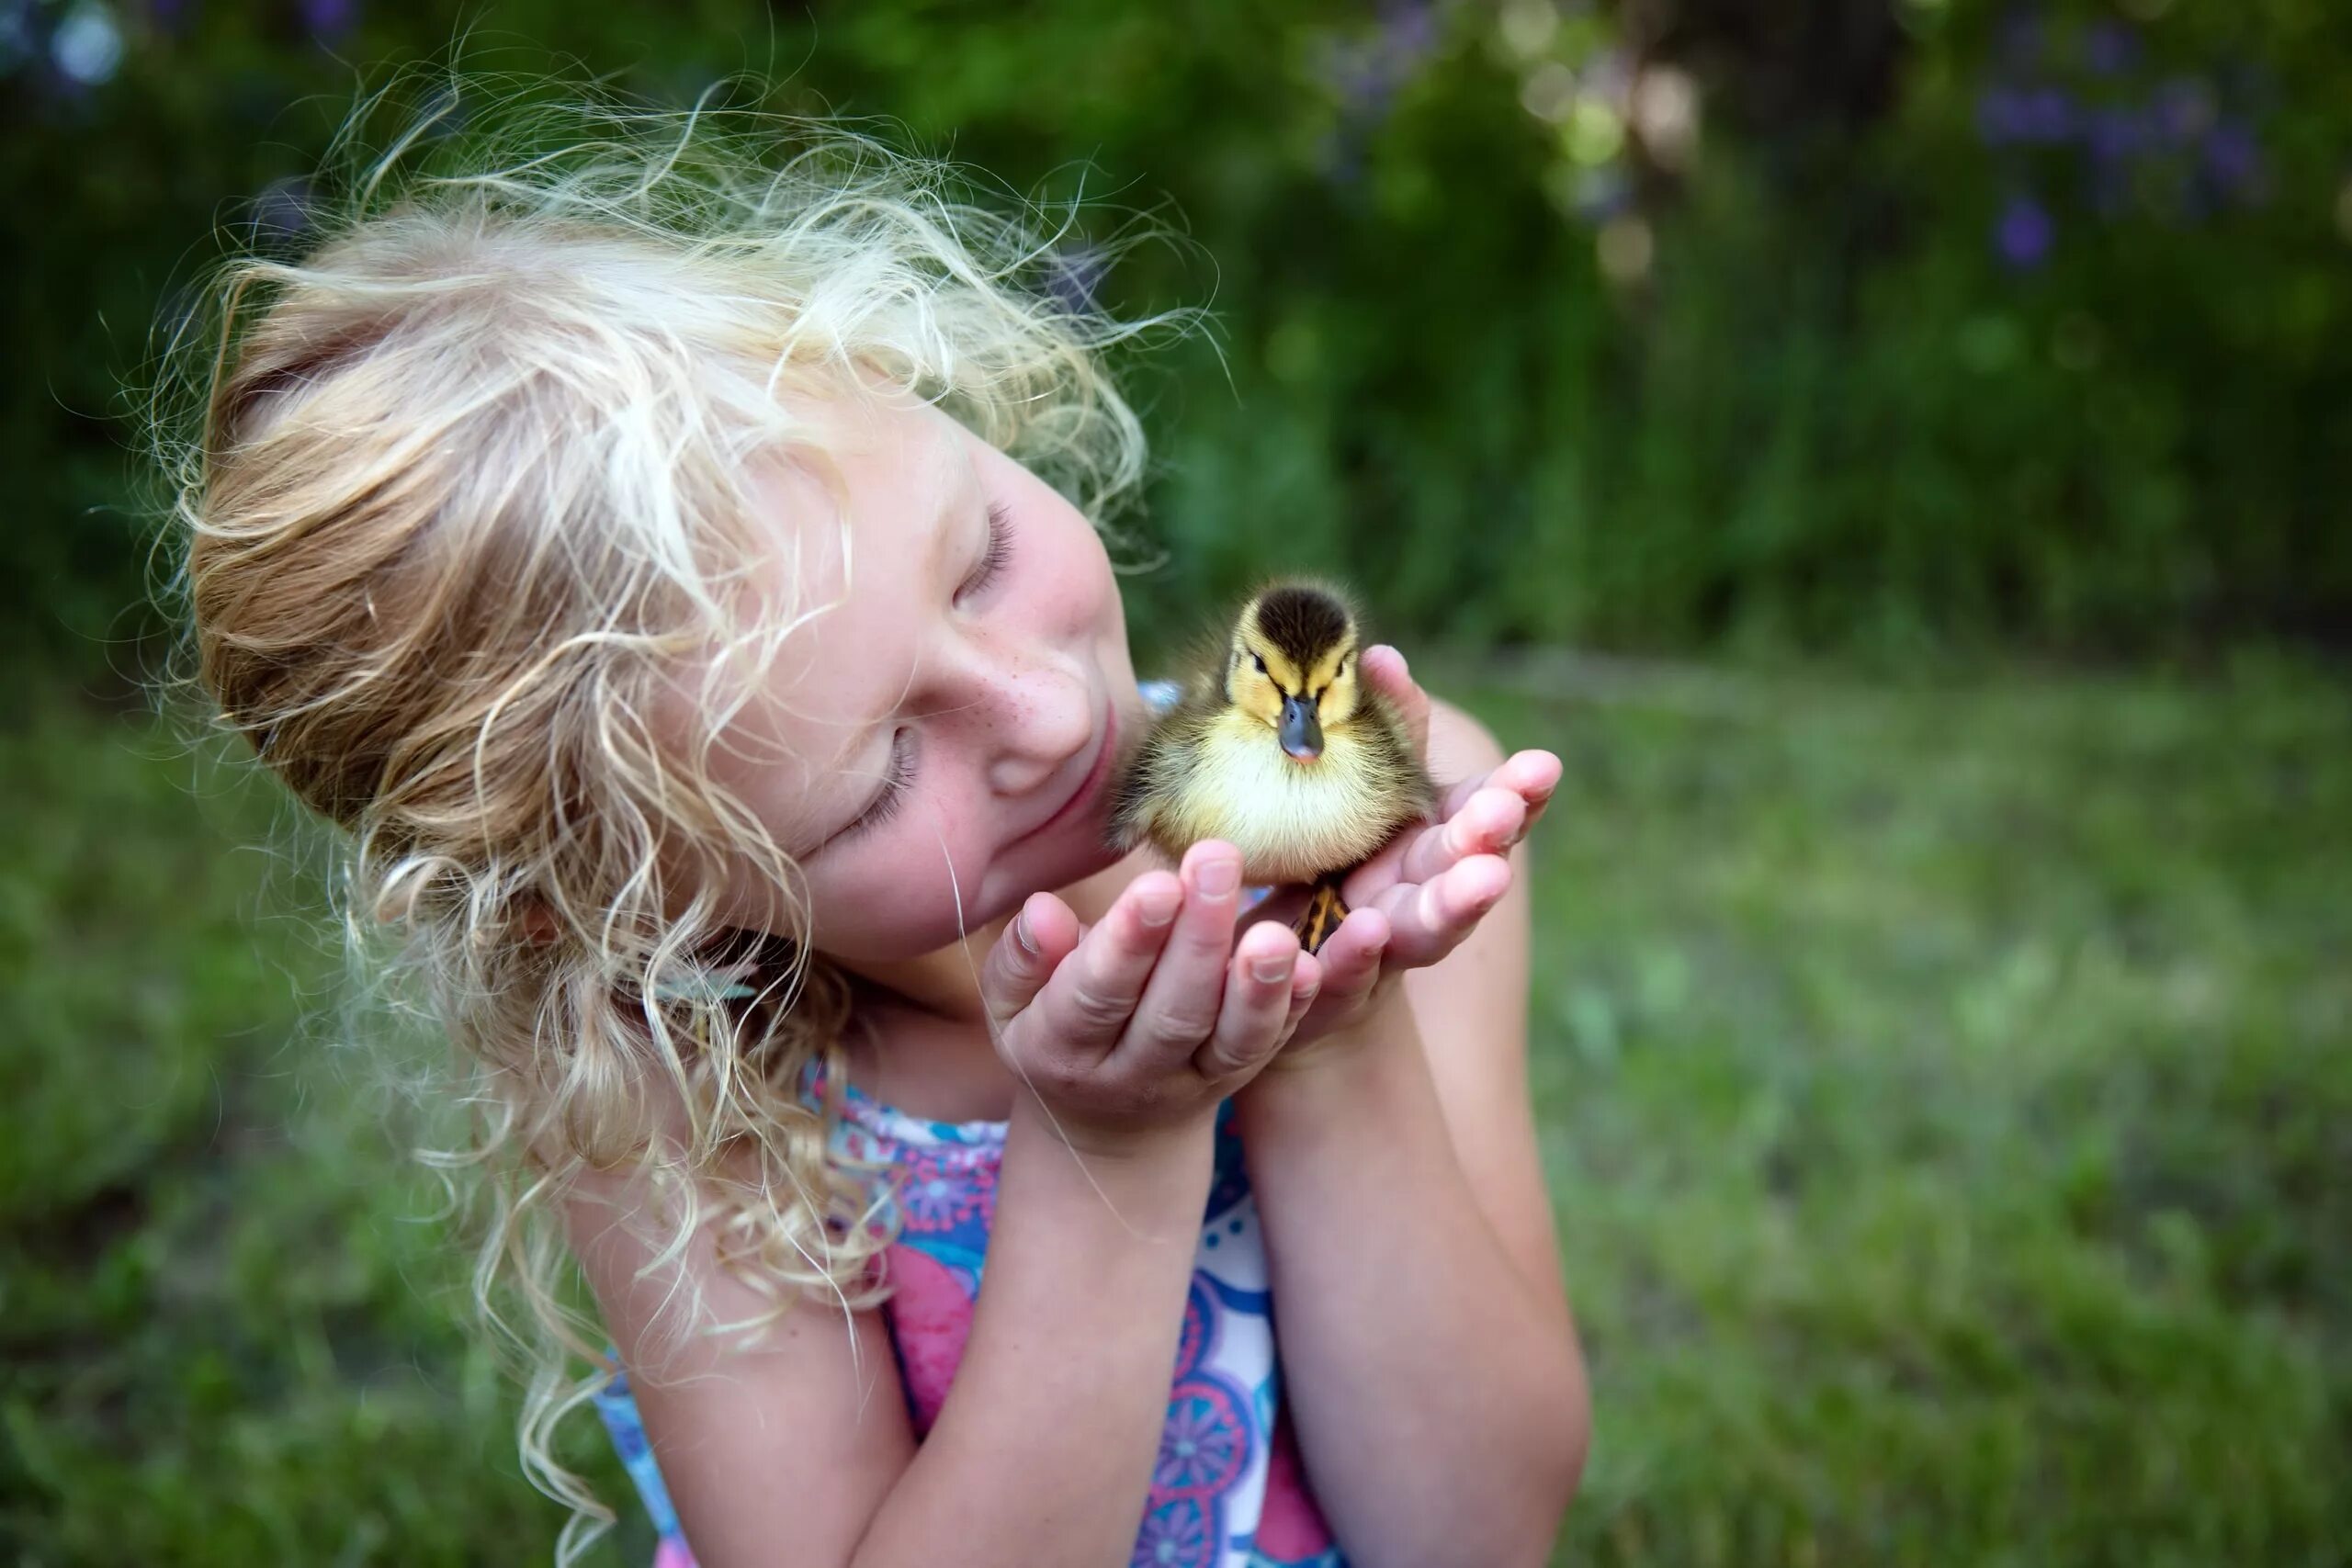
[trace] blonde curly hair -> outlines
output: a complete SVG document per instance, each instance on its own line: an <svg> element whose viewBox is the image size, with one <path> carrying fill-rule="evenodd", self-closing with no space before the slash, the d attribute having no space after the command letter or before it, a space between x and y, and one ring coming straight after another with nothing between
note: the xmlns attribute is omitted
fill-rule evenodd
<svg viewBox="0 0 2352 1568"><path fill-rule="evenodd" d="M442 1163L482 1175L491 1213L474 1280L477 1303L528 1366L519 1447L533 1483L571 1508L557 1559L575 1559L614 1516L554 1455L554 1426L605 1382L601 1335L569 1306L560 1208L585 1172L647 1178L657 1235L672 1255L707 1226L727 1268L774 1303L754 1332L808 1291L868 1303L883 1242L867 1186L827 1158L831 1108L804 1101L808 1069L836 1049L849 1015L843 979L784 931L731 931L712 903L720 866L750 863L805 920L795 864L707 765L715 741L793 631L824 607L762 599L753 458L785 452L824 471L820 440L784 394L920 396L1046 475L1100 525L1139 480L1139 424L1098 363L1102 346L1175 319L1115 322L1057 287L1057 239L1030 209L979 206L958 172L845 126L702 103L682 111L628 105L606 94L439 89L385 150L360 152L361 129L399 98L396 82L346 120L300 254L236 250L209 269L165 342L148 423L171 525L171 594L207 708L337 833L336 916L354 953L447 1032L471 1136ZM683 740L654 714L686 668L701 670Z"/></svg>

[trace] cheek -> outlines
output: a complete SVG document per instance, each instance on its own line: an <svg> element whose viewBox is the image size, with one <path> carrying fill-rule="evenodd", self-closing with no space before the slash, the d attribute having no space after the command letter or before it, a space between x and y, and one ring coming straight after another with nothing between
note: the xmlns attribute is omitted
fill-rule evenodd
<svg viewBox="0 0 2352 1568"><path fill-rule="evenodd" d="M1114 620L1123 623L1124 615L1107 551L1094 532L1074 514L1038 529L1030 598L1041 620L1080 629Z"/></svg>
<svg viewBox="0 0 2352 1568"><path fill-rule="evenodd" d="M816 935L818 951L849 962L892 963L915 957L956 941L959 935L983 923L967 893L959 924L958 906L943 864L925 869L910 867L894 871L890 875L864 878L853 888L839 889L833 896L820 895Z"/></svg>
<svg viewBox="0 0 2352 1568"><path fill-rule="evenodd" d="M897 824L888 842L818 879L811 878L817 948L840 959L891 963L928 953L986 923L989 912L981 907L982 885L987 875L989 847L978 829L927 829L920 821Z"/></svg>

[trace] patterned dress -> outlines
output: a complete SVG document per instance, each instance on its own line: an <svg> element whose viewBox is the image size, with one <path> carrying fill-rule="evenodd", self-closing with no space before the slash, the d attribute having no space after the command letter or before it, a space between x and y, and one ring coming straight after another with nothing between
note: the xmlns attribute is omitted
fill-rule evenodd
<svg viewBox="0 0 2352 1568"><path fill-rule="evenodd" d="M1159 1450L1131 1562L1141 1568L1346 1568L1308 1490L1283 1403L1263 1239L1228 1101L1217 1118L1214 1179L1200 1232ZM893 1292L883 1309L915 1433L920 1440L938 1416L965 1348L984 1273L1006 1134L1004 1122L939 1122L916 1119L873 1100L850 1085L832 1142L836 1156L876 1170L900 1226L883 1260ZM694 1562L624 1377L616 1377L595 1401L652 1517L660 1540L653 1568L691 1568ZM1173 692L1146 687L1146 697L1164 707Z"/></svg>
<svg viewBox="0 0 2352 1568"><path fill-rule="evenodd" d="M1262 1235L1227 1106L1218 1119L1214 1180L1199 1236L1160 1448L1131 1562L1173 1568L1345 1568L1304 1480L1281 1395ZM850 1086L834 1143L841 1155L888 1170L901 1229L884 1258L894 1293L883 1307L914 1430L927 1435L945 1399L968 1336L982 1280L1005 1137L1003 1122L949 1123L918 1120L874 1101ZM616 1377L596 1402L661 1536L654 1568L691 1568L692 1559L624 1378Z"/></svg>

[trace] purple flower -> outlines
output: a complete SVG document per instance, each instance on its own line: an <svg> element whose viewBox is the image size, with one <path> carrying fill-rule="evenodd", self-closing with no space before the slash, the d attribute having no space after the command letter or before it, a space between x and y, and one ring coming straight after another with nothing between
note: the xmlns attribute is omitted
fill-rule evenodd
<svg viewBox="0 0 2352 1568"><path fill-rule="evenodd" d="M1068 313L1080 316L1096 308L1096 293L1107 269L1102 254L1091 247L1080 244L1055 254L1048 260L1046 285L1047 295Z"/></svg>
<svg viewBox="0 0 2352 1568"><path fill-rule="evenodd" d="M1980 138L1989 145L1999 146L2023 140L2030 121L2029 96L2021 89L1997 84L1984 89L1977 101L1976 120Z"/></svg>
<svg viewBox="0 0 2352 1568"><path fill-rule="evenodd" d="M2054 224L2046 209L2030 196L2019 195L2011 197L1996 221L1994 235L1995 252L2005 264L2019 272L2039 266L2050 254L2055 237Z"/></svg>
<svg viewBox="0 0 2352 1568"><path fill-rule="evenodd" d="M1170 1404L1151 1484L1159 1495L1201 1495L1218 1491L1229 1484L1247 1464L1250 1448L1248 1431L1230 1394L1215 1383L1194 1379L1177 1385Z"/></svg>
<svg viewBox="0 0 2352 1568"><path fill-rule="evenodd" d="M1389 0L1384 6L1380 39L1383 51L1393 64L1404 67L1407 73L1436 49L1437 30L1434 9L1428 0Z"/></svg>
<svg viewBox="0 0 2352 1568"><path fill-rule="evenodd" d="M316 41L332 44L348 35L356 24L359 7L358 0L302 0L300 8L304 27Z"/></svg>
<svg viewBox="0 0 2352 1568"><path fill-rule="evenodd" d="M309 182L298 175L272 181L255 196L249 210L250 220L257 237L266 234L294 237L308 228L311 220L311 193Z"/></svg>
<svg viewBox="0 0 2352 1568"><path fill-rule="evenodd" d="M34 52L39 46L35 28L35 0L0 0L0 73L12 69L26 56Z"/></svg>
<svg viewBox="0 0 2352 1568"><path fill-rule="evenodd" d="M1352 118L1367 122L1381 118L1396 92L1410 81L1438 45L1436 16L1428 0L1390 0L1376 30L1367 39L1331 38L1323 46L1320 73Z"/></svg>
<svg viewBox="0 0 2352 1568"><path fill-rule="evenodd" d="M2206 137L2203 151L2203 173L2223 196L2241 200L2257 197L2263 182L2264 164L2259 140L2250 124L2241 118L2230 118L2217 121Z"/></svg>
<svg viewBox="0 0 2352 1568"><path fill-rule="evenodd" d="M1207 1513L1198 1501L1181 1498L1152 1509L1145 1515L1131 1560L1134 1568L1185 1568L1214 1563L1221 1553L1222 1544Z"/></svg>
<svg viewBox="0 0 2352 1568"><path fill-rule="evenodd" d="M2045 86L2037 89L2027 96L2025 117L2028 140L2046 143L2056 143L2066 140L2074 133L2075 118L2073 101L2065 93L2055 87Z"/></svg>
<svg viewBox="0 0 2352 1568"><path fill-rule="evenodd" d="M2176 144L2186 145L2210 127L2214 116L2213 96L2209 85L2199 78L2179 76L2169 79L2157 89L2151 105L2152 118L2159 132Z"/></svg>
<svg viewBox="0 0 2352 1568"><path fill-rule="evenodd" d="M1633 182L1621 164L1615 164L1578 171L1573 189L1573 210L1577 220L1598 226L1630 210L1635 202Z"/></svg>
<svg viewBox="0 0 2352 1568"><path fill-rule="evenodd" d="M2064 141L2075 134L2077 118L2074 100L2062 89L2046 85L2029 88L1996 84L1981 94L1976 108L1979 135L1990 146L2021 143L2052 144Z"/></svg>
<svg viewBox="0 0 2352 1568"><path fill-rule="evenodd" d="M2107 76L2119 75L2130 70L2137 62L2140 52L2140 38L2136 31L2127 26L2109 19L2093 23L2086 32L2084 40L2084 57L2088 69L2095 73Z"/></svg>
<svg viewBox="0 0 2352 1568"><path fill-rule="evenodd" d="M2149 140L2148 125L2143 116L2131 108L2105 107L2092 111L2086 118L2084 128L2084 143L2094 160L2119 164L2145 149Z"/></svg>

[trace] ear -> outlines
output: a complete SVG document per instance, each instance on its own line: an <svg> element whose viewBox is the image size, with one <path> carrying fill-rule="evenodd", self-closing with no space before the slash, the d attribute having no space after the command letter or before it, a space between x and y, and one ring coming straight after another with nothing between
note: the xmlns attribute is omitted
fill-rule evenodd
<svg viewBox="0 0 2352 1568"><path fill-rule="evenodd" d="M526 940L537 946L553 942L560 933L560 923L552 908L537 894L525 894L516 899L514 922Z"/></svg>

